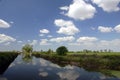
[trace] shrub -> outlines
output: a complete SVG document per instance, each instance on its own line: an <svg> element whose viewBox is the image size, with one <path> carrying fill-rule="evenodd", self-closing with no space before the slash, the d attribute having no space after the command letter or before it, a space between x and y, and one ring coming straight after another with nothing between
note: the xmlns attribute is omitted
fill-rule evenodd
<svg viewBox="0 0 120 80"><path fill-rule="evenodd" d="M22 47L22 51L25 52L29 53L33 51L33 49L32 45L27 44Z"/></svg>
<svg viewBox="0 0 120 80"><path fill-rule="evenodd" d="M67 55L65 54L69 51L68 50L65 46L61 46L57 48L56 51L58 55Z"/></svg>

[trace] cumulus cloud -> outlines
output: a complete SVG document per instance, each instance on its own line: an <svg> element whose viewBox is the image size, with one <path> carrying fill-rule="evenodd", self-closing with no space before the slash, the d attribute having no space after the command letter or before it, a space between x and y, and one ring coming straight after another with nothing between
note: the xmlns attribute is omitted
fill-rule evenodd
<svg viewBox="0 0 120 80"><path fill-rule="evenodd" d="M0 34L0 43L11 42L17 41L16 40L16 39L10 36L4 34Z"/></svg>
<svg viewBox="0 0 120 80"><path fill-rule="evenodd" d="M118 5L119 5L120 1L120 0L93 0L91 1L99 6L97 7L101 7L104 11L108 12L119 11L120 9Z"/></svg>
<svg viewBox="0 0 120 80"><path fill-rule="evenodd" d="M74 25L72 21L66 21L62 19L56 19L54 22L54 24L60 28L57 32L57 33L61 34L70 35L74 35L79 32L81 31Z"/></svg>
<svg viewBox="0 0 120 80"><path fill-rule="evenodd" d="M0 19L0 28L9 28L10 26L10 24L2 19Z"/></svg>
<svg viewBox="0 0 120 80"><path fill-rule="evenodd" d="M41 39L40 44L41 45L50 45L50 42L49 44L47 39Z"/></svg>
<svg viewBox="0 0 120 80"><path fill-rule="evenodd" d="M69 17L74 19L83 20L93 18L96 12L95 6L94 8L91 4L85 2L85 0L73 0L73 3L68 6L64 6L59 8L62 10L68 11L66 12L68 13L63 12L63 14Z"/></svg>
<svg viewBox="0 0 120 80"><path fill-rule="evenodd" d="M59 8L62 10L66 10L66 11L70 8L68 6L64 6Z"/></svg>
<svg viewBox="0 0 120 80"><path fill-rule="evenodd" d="M68 36L66 37L59 37L50 39L51 42L59 42L57 43L62 42L69 41L70 42L76 39L72 36Z"/></svg>
<svg viewBox="0 0 120 80"><path fill-rule="evenodd" d="M81 47L86 49L86 48L94 45L95 47L96 42L97 44L98 38L94 37L83 36L85 37L80 37L75 41L77 42L68 43L68 45L75 46L81 46Z"/></svg>
<svg viewBox="0 0 120 80"><path fill-rule="evenodd" d="M49 33L49 30L45 29L41 29L40 32L40 33L45 34Z"/></svg>
<svg viewBox="0 0 120 80"><path fill-rule="evenodd" d="M109 49L113 49L117 51L119 50L117 50L119 46L120 47L119 43L120 45L120 39L114 39L112 40L101 40L101 41L97 43L98 48L105 48L103 49L107 48Z"/></svg>
<svg viewBox="0 0 120 80"><path fill-rule="evenodd" d="M91 42L99 40L95 37L79 37L77 40L77 42Z"/></svg>
<svg viewBox="0 0 120 80"><path fill-rule="evenodd" d="M98 29L100 32L105 33L112 32L113 31L112 27L107 27L99 26Z"/></svg>
<svg viewBox="0 0 120 80"><path fill-rule="evenodd" d="M120 33L120 24L118 25L113 29L117 32Z"/></svg>

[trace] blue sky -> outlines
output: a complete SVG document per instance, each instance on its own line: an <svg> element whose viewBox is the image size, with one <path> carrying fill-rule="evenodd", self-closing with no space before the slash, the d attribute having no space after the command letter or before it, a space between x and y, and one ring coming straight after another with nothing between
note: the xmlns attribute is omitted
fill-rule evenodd
<svg viewBox="0 0 120 80"><path fill-rule="evenodd" d="M34 46L34 50L47 50L50 48L54 50L58 47L62 45L66 46L69 50L73 50L76 51L84 49L96 50L105 49L110 49L116 51L120 51L119 49L120 45L120 0L56 0L52 1L48 0L0 0L0 50L21 50L21 48L24 44L28 43Z"/></svg>

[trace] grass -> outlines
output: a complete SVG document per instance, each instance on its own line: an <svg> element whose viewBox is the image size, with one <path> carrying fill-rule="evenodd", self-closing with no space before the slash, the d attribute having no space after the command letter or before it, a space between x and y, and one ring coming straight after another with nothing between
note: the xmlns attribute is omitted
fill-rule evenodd
<svg viewBox="0 0 120 80"><path fill-rule="evenodd" d="M85 54L88 55L102 55L100 56L109 55L116 55L120 56L120 52L101 52L97 53L91 52L87 53L81 52L68 52L67 55L74 55L72 54L81 55Z"/></svg>
<svg viewBox="0 0 120 80"><path fill-rule="evenodd" d="M7 68L12 61L17 57L18 53L16 52L0 52L0 74L2 74Z"/></svg>
<svg viewBox="0 0 120 80"><path fill-rule="evenodd" d="M103 73L107 74L109 74L111 77L113 73L116 76L120 75L118 74L120 71L120 53L116 52L107 53L103 52L105 53L67 53L67 55L65 56L61 56L54 53L50 54L38 52L34 52L33 55L37 57L41 57L49 60L53 62L54 63L59 64L63 66L67 64L75 65L81 67L82 67L88 70L96 71L101 70L111 70L114 72L107 71L108 72L106 73L106 71L102 71ZM116 73L116 75L115 73L118 69L118 73Z"/></svg>
<svg viewBox="0 0 120 80"><path fill-rule="evenodd" d="M120 71L110 70L109 70L111 73L113 75L119 78L120 78Z"/></svg>

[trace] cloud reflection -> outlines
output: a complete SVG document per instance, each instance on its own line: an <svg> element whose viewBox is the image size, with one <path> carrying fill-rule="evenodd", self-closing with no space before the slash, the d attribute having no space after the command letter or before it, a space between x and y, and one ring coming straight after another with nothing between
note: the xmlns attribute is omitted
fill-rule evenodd
<svg viewBox="0 0 120 80"><path fill-rule="evenodd" d="M48 75L48 73L46 72L40 72L39 75L43 77L47 77Z"/></svg>
<svg viewBox="0 0 120 80"><path fill-rule="evenodd" d="M60 67L60 66L49 61L42 58L33 58L32 63L31 62L28 64L23 62L19 56L9 67L8 69L3 76L2 78L0 75L0 80L25 80L27 79L26 78L29 78L27 80L31 80L31 79L35 78L35 80L120 80L120 79L117 78L107 77L104 75L100 73L96 72L90 72L84 69L85 68L76 67L78 66L67 65L64 67ZM7 75L7 76L5 79L4 76L5 76ZM26 77L25 79L24 77Z"/></svg>
<svg viewBox="0 0 120 80"><path fill-rule="evenodd" d="M76 80L80 75L81 74L73 70L66 70L68 71L59 72L57 73L62 80L64 79L67 80Z"/></svg>

